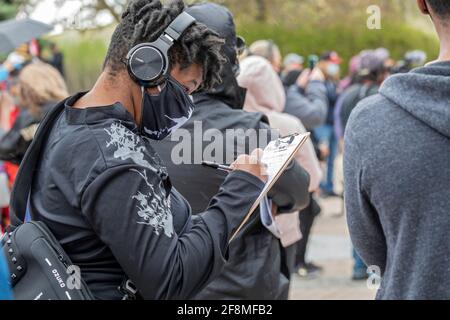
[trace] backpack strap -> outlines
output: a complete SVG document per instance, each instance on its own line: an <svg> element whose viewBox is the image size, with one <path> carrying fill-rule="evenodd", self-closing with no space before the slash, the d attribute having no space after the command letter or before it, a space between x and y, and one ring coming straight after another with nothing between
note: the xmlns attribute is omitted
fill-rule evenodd
<svg viewBox="0 0 450 320"><path fill-rule="evenodd" d="M33 176L40 158L42 148L55 122L64 110L66 100L59 103L48 112L40 123L37 131L30 146L27 151L21 163L12 191L10 205L11 231L20 225L24 223L28 211L29 214L29 197L31 189Z"/></svg>

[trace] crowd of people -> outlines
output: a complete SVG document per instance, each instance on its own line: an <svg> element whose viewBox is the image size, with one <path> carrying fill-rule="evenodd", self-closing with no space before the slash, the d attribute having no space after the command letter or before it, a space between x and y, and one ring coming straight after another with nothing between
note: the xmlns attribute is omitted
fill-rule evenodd
<svg viewBox="0 0 450 320"><path fill-rule="evenodd" d="M102 73L90 91L70 96L64 80L63 57L56 45L51 46L52 60L47 61L32 53L33 45L25 44L9 55L0 68L0 199L2 233L11 224L9 210L29 209L32 219L46 223L74 264L81 268L82 277L96 299L120 299L131 294L122 287L124 280L131 281L137 289L132 298L155 299L287 299L293 274L306 278L320 276L323 267L305 258L313 224L321 211L320 198L336 197L346 199L350 231L355 246L353 280L366 280L370 275L366 266L380 266L384 280L379 298L450 298L449 287L439 282L450 266L435 259L436 252L447 257L446 246L438 248L445 234L449 204L449 155L448 62L439 62L426 67L427 55L419 50L406 52L402 60L396 62L385 48L365 49L350 59L348 73L342 70L343 59L333 50L304 57L297 53L283 55L274 40L260 40L248 45L237 35L232 14L222 5L206 3L185 7L181 0L164 6L158 1L132 0L112 37ZM268 179L262 171L261 152L270 141L282 136L312 132L311 139L300 151L269 194L274 220L279 232L275 233L262 223L259 208L233 242L227 243ZM179 164L171 157L178 143L169 135L181 127L193 134L199 121L205 130L214 129L223 133L223 146L237 151L228 165L235 170L229 174L203 167L193 161ZM30 161L27 153L45 113L61 112L49 126L25 204L11 195L20 163ZM139 50L158 43L162 36L172 39L166 55L168 69L147 80L132 63ZM439 0L423 0L418 2L423 12L433 16L443 42L448 40L448 25L439 23L450 18L450 6ZM267 142L259 141L255 150L248 139L227 139L226 131L231 129L267 130ZM335 165L339 152L344 152L345 194L337 193ZM0 259L0 298L10 298L6 288L8 274L4 261ZM209 144L192 136L190 147L203 155ZM182 30L170 23L184 14L193 18ZM434 281L428 282L416 259L429 265ZM440 60L445 61L449 52L442 52ZM13 220L11 232L19 227Z"/></svg>

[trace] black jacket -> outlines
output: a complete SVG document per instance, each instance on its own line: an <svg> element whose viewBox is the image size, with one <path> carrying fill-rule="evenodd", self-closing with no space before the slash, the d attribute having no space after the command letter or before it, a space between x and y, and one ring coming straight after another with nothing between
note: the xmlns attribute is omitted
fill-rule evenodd
<svg viewBox="0 0 450 320"><path fill-rule="evenodd" d="M191 147L191 154L185 158L190 162L198 164L175 164L173 154L179 144L175 136L154 144L154 147L166 163L174 185L188 200L195 212L201 212L207 207L212 197L226 178L223 172L203 167L198 163L202 160L215 160L214 155L208 155L207 146L212 143L194 136L200 125L204 132L212 129L224 133L228 129L257 130L266 129L267 136L262 139L268 141L276 137L267 124L267 119L261 114L241 111L245 98L245 91L238 86L233 70L237 69L233 63L226 63L223 72L223 83L212 92L195 94L194 97L196 108L191 119L177 134L184 130L190 134L191 140L183 142ZM197 299L286 299L290 281L281 272L280 242L261 224L258 209L246 227L229 247L229 260L220 276L206 287L197 297ZM270 196L280 208L281 212L291 212L306 207L309 202L308 186L310 175L294 161L270 193ZM235 35L233 20L230 13L224 8L214 4L204 4L192 7L189 12L199 21L214 29L227 40L225 52L236 52L229 48L233 38L230 34ZM232 159L224 159L226 164L230 164L240 154L251 152L248 137L245 133L238 139L230 140L222 133L223 152L234 150ZM267 142L260 141L258 146L264 148ZM229 54L229 61L233 61L233 54Z"/></svg>
<svg viewBox="0 0 450 320"><path fill-rule="evenodd" d="M49 103L43 106L42 111L39 116L32 116L27 109L21 110L10 131L7 132L0 136L0 160L7 161L20 165L22 159L31 143L39 123L43 117L56 103Z"/></svg>
<svg viewBox="0 0 450 320"><path fill-rule="evenodd" d="M254 214L253 218L236 239L231 244L229 250L229 260L220 276L210 284L196 298L203 299L281 299L286 298L289 283L287 277L281 273L281 265L286 262L281 261L279 240L268 231L262 224L259 218L259 209ZM172 160L172 152L180 143L167 139L152 145L165 162L174 185L193 207L194 213L203 211L226 178L226 174L220 171L206 168L199 164L175 164ZM232 109L221 101L213 99L211 95L196 96L196 108L192 118L181 130L188 130L194 138L195 126L202 125L204 131L213 128L223 132L227 129L268 129L268 125L264 121L264 117L260 114L254 114ZM309 202L308 188L309 182L309 175L293 161L292 165L268 194L279 207L282 212L292 212L306 207ZM250 152L248 144L234 140L224 142L224 150L226 145L236 151L235 157L240 153L246 153ZM210 142L205 142L201 145L193 140L185 142L192 145L192 162L195 156L194 152L199 152L201 156ZM214 160L206 156L203 160Z"/></svg>
<svg viewBox="0 0 450 320"><path fill-rule="evenodd" d="M64 111L53 125L44 145L33 180L30 196L30 207L33 219L44 222L60 242L73 263L80 267L82 276L97 299L121 299L123 295L117 289L125 278L130 278L137 287L142 297L146 299L189 299L197 293L222 270L225 260L229 237L239 224L262 189L263 183L258 178L241 171L230 173L204 213L192 218L189 204L172 186L163 163L150 145L150 141L141 135L131 115L118 103L110 106L82 109L71 108L80 95L67 99ZM23 211L15 205L14 211Z"/></svg>

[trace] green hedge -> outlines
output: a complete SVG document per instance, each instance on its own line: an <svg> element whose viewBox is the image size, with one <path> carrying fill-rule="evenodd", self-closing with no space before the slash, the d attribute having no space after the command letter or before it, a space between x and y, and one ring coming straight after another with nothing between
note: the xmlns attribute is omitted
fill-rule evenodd
<svg viewBox="0 0 450 320"><path fill-rule="evenodd" d="M238 23L238 33L244 37L249 44L258 39L272 39L279 45L283 53L296 52L306 56L313 53L318 54L326 50L336 50L345 59L344 68L346 68L348 59L363 49L374 48L382 46L387 48L391 51L393 58L400 59L407 50L420 49L426 51L430 59L437 56L439 46L436 38L421 32L403 23L383 23L383 30L368 30L362 22L354 25L363 25L364 27L355 28L349 23L336 23L331 27L328 20L325 27L311 27L305 26L301 27L285 26L281 24L271 25L252 22ZM86 32L82 34L76 33L68 33L55 39L60 45L65 55L67 79L71 92L89 89L93 84L100 71L106 51L112 28L103 30Z"/></svg>
<svg viewBox="0 0 450 320"><path fill-rule="evenodd" d="M65 60L65 67L66 79L71 93L88 90L91 88L101 71L104 59L108 46L109 36L110 32L96 32L90 31L82 34L76 33L72 33L60 36L55 39L64 54Z"/></svg>
<svg viewBox="0 0 450 320"><path fill-rule="evenodd" d="M344 67L346 67L349 59L362 50L367 49L381 47L388 48L395 59L400 59L407 50L420 49L424 51L428 54L429 59L434 59L437 55L439 50L438 39L402 23L384 23L382 30L370 30L366 28L357 28L344 24L341 25L337 24L332 27L315 28L301 27L297 28L285 27L282 25L267 25L256 23L252 23L238 26L238 33L244 37L249 45L254 41L260 39L272 39L279 45L283 55L292 52L298 53L306 57L310 54L319 54L327 50L336 50L345 60Z"/></svg>

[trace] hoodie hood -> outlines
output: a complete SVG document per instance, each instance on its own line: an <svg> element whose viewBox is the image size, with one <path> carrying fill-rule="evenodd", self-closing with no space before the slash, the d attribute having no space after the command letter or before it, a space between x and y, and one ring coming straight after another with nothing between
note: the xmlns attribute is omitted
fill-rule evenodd
<svg viewBox="0 0 450 320"><path fill-rule="evenodd" d="M425 124L439 132L445 136L450 138L450 61L433 63L424 67L416 69L406 74L394 75L387 79L380 89L380 93L388 99L393 102L416 118L420 120Z"/></svg>
<svg viewBox="0 0 450 320"><path fill-rule="evenodd" d="M220 5L209 3L202 3L190 7L185 10L199 22L204 24L209 28L219 34L219 36L225 39L225 43L222 49L227 61L223 67L221 75L222 79L222 83L217 86L210 92L200 92L194 95L194 101L202 100L209 97L210 98L217 99L225 103L230 107L234 109L242 109L244 105L246 90L238 86L236 75L239 69L239 64L236 51L237 45L237 41L236 30L232 14L228 9Z"/></svg>
<svg viewBox="0 0 450 320"><path fill-rule="evenodd" d="M264 58L257 56L250 56L241 61L241 72L237 79L239 84L247 89L247 93L244 108L245 111L252 112L261 112L265 114L272 112L283 112L285 107L286 97L283 85L278 75L273 69L270 63Z"/></svg>

